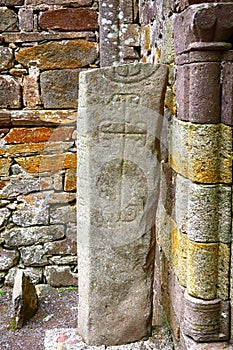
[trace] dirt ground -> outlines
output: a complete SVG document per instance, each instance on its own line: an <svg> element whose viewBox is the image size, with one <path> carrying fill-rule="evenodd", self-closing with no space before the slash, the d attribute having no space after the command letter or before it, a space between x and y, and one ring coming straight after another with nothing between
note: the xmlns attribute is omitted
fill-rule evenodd
<svg viewBox="0 0 233 350"><path fill-rule="evenodd" d="M15 329L14 325L12 297L12 288L0 288L0 350L44 350L44 340L45 330L56 328L75 328L77 325L77 316L78 294L76 289L69 287L67 288L57 288L59 289L49 288L45 290L39 298L39 308L36 314L22 329L18 330Z"/></svg>

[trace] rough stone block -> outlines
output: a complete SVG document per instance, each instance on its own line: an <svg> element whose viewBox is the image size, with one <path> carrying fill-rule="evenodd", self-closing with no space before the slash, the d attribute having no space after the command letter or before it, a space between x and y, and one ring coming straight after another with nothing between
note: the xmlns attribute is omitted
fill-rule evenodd
<svg viewBox="0 0 233 350"><path fill-rule="evenodd" d="M11 112L6 110L1 110L0 113L0 126L4 127L11 126Z"/></svg>
<svg viewBox="0 0 233 350"><path fill-rule="evenodd" d="M34 5L34 6L43 4L50 5L61 5L66 6L64 5L81 6L89 6L92 4L92 0L25 0L27 6L28 5ZM10 1L12 0L7 0Z"/></svg>
<svg viewBox="0 0 233 350"><path fill-rule="evenodd" d="M230 261L230 249L229 245L221 243L195 243L189 240L188 244L187 261L187 292L194 297L209 300L216 298L219 296L225 300L229 298L229 279L228 277Z"/></svg>
<svg viewBox="0 0 233 350"><path fill-rule="evenodd" d="M46 30L51 29L65 30L69 31L70 30L78 31L85 30L98 30L98 16L96 11L90 9L86 9L64 8L66 9L61 9L43 12L39 18L39 24L41 28Z"/></svg>
<svg viewBox="0 0 233 350"><path fill-rule="evenodd" d="M188 51L192 49L203 50L227 50L231 48L230 39L233 33L233 29L231 23L231 18L233 11L233 5L230 3L220 3L216 4L203 4L192 6L184 11L180 14L176 15L174 24L175 50L177 54Z"/></svg>
<svg viewBox="0 0 233 350"><path fill-rule="evenodd" d="M0 5L3 6L1 5L8 6L18 6L23 5L24 0L0 0Z"/></svg>
<svg viewBox="0 0 233 350"><path fill-rule="evenodd" d="M43 275L43 271L41 267L26 267L25 269L24 267L24 272L25 276L29 277L31 282L34 284L37 284L42 282ZM13 287L15 279L15 276L18 270L18 267L14 267L9 270L8 271L5 278L4 285L7 286Z"/></svg>
<svg viewBox="0 0 233 350"><path fill-rule="evenodd" d="M232 153L232 132L230 127L222 124L194 124L177 120L176 118L172 118L169 151L170 163L173 169L178 173L194 182L207 183L224 183L229 184L232 180L232 161L231 157Z"/></svg>
<svg viewBox="0 0 233 350"><path fill-rule="evenodd" d="M101 345L115 345L139 340L151 334L152 308L153 259L154 255L155 233L153 228L158 198L157 194L160 169L156 157L157 153L155 141L160 135L167 74L166 65L134 64L94 70L80 73L80 87L78 129L78 149L79 159L78 182L78 213L79 285L79 333L88 344Z"/></svg>
<svg viewBox="0 0 233 350"><path fill-rule="evenodd" d="M35 143L46 142L56 142L61 141L65 142L71 139L74 127L64 126L60 126L62 127L54 128L43 127L39 128L12 128L9 133L5 136L4 141L8 144L16 143L17 144Z"/></svg>
<svg viewBox="0 0 233 350"><path fill-rule="evenodd" d="M78 82L79 74L80 70L73 69L71 70L61 69L63 70L56 70L43 72L40 77L41 90L42 100L45 108L77 108L78 102Z"/></svg>
<svg viewBox="0 0 233 350"><path fill-rule="evenodd" d="M0 71L9 69L10 68L13 66L14 59L13 57L13 53L12 49L8 48L9 47L0 46Z"/></svg>
<svg viewBox="0 0 233 350"><path fill-rule="evenodd" d="M172 267L174 270L174 272L179 281L180 285L186 287L187 283L187 255L188 239L187 235L183 233L176 229L173 229L172 234Z"/></svg>
<svg viewBox="0 0 233 350"><path fill-rule="evenodd" d="M179 66L177 70L177 112L179 119L198 123L219 123L221 118L220 105L220 76L221 68L220 63L211 62L199 63Z"/></svg>
<svg viewBox="0 0 233 350"><path fill-rule="evenodd" d="M0 30L1 32L10 31L17 31L18 29L18 19L17 15L14 11L7 8L7 7L4 7L0 8Z"/></svg>
<svg viewBox="0 0 233 350"><path fill-rule="evenodd" d="M20 8L19 11L18 15L19 21L19 27L21 31L28 32L33 31L34 23L34 18L33 9L31 8Z"/></svg>
<svg viewBox="0 0 233 350"><path fill-rule="evenodd" d="M63 169L75 169L76 167L77 157L76 159L76 154L66 152L68 153L60 154L48 155L40 156L42 155L35 156L23 157L19 157L15 159L18 164L27 172L32 173L37 173L49 171L57 171Z"/></svg>
<svg viewBox="0 0 233 350"><path fill-rule="evenodd" d="M68 169L65 174L64 189L66 191L72 191L76 190L76 181L77 183L76 171L72 169Z"/></svg>
<svg viewBox="0 0 233 350"><path fill-rule="evenodd" d="M23 79L23 103L25 107L29 107L32 108L37 106L41 104L40 94L39 89L39 85L36 77L32 76L24 76Z"/></svg>
<svg viewBox="0 0 233 350"><path fill-rule="evenodd" d="M38 308L38 299L34 285L31 283L29 278L25 276L24 271L19 269L16 275L13 289L13 293L12 298L14 310L14 315L16 323L16 328L22 328L27 321L34 316Z"/></svg>
<svg viewBox="0 0 233 350"><path fill-rule="evenodd" d="M61 223L65 223L76 222L76 210L75 206L61 206L57 207L52 207L50 211L50 223L54 224Z"/></svg>
<svg viewBox="0 0 233 350"><path fill-rule="evenodd" d="M185 310L183 322L183 332L197 342L214 341L219 341L228 340L229 336L229 302L221 302L220 299L214 299L210 301L203 300L192 297L185 293Z"/></svg>
<svg viewBox="0 0 233 350"><path fill-rule="evenodd" d="M203 2L208 3L216 3L216 0L204 0L206 1L200 0L181 0L179 6L181 10L183 10L189 6L191 5L198 4L202 4ZM227 0L221 0L221 3L228 2L230 1Z"/></svg>
<svg viewBox="0 0 233 350"><path fill-rule="evenodd" d="M45 276L48 284L49 284L54 287L67 286L77 286L78 282L78 277L77 273L72 272L70 267L66 266L57 266L53 265L55 266L46 266L45 269Z"/></svg>
<svg viewBox="0 0 233 350"><path fill-rule="evenodd" d="M52 69L63 69L68 68L72 69L74 68L85 67L94 62L98 57L98 53L97 44L93 42L89 42L85 40L68 40L64 42L50 42L42 44L27 48L23 48L18 51L15 55L17 61L21 63L28 68L30 61L38 61L38 67L43 70Z"/></svg>
<svg viewBox="0 0 233 350"><path fill-rule="evenodd" d="M32 110L34 111L26 110L22 111L12 111L10 116L11 116L10 120L11 120L13 126L26 126L26 125L30 126L34 125L35 126L46 126L44 125L53 126L60 126L66 124L70 124L76 122L77 118L77 110ZM7 115L6 120L10 119ZM0 119L1 117L1 111L0 113Z"/></svg>
<svg viewBox="0 0 233 350"><path fill-rule="evenodd" d="M11 164L11 160L7 158L0 158L0 176L8 176L9 174L9 172Z"/></svg>
<svg viewBox="0 0 233 350"><path fill-rule="evenodd" d="M233 64L230 62L224 62L222 66L222 110L221 121L226 124L232 126L233 124L233 93L232 95L233 89L233 78L232 80L233 74Z"/></svg>
<svg viewBox="0 0 233 350"><path fill-rule="evenodd" d="M19 85L13 77L6 75L0 75L0 108L20 108L21 106L21 96L20 87Z"/></svg>
<svg viewBox="0 0 233 350"><path fill-rule="evenodd" d="M25 246L32 245L38 243L43 243L60 239L64 238L65 234L64 230L64 226L60 225L51 225L49 226L37 226L25 228L21 228L17 227L9 230L5 230L2 236L3 236L6 246L10 247Z"/></svg>
<svg viewBox="0 0 233 350"><path fill-rule="evenodd" d="M19 254L18 251L14 250L10 250L4 249L1 247L0 248L0 271L5 270L7 270L11 268L17 264L19 258Z"/></svg>
<svg viewBox="0 0 233 350"><path fill-rule="evenodd" d="M23 203L18 205L11 218L12 222L19 226L26 227L32 225L48 225L49 221L49 215L48 208L44 206L42 202L40 202L34 206Z"/></svg>
<svg viewBox="0 0 233 350"><path fill-rule="evenodd" d="M189 239L195 242L212 243L217 242L228 243L230 242L231 228L231 187L220 185L207 185L195 184L189 180L178 175L176 179L176 189L175 196L176 200L175 209L175 219L179 230L188 234Z"/></svg>
<svg viewBox="0 0 233 350"><path fill-rule="evenodd" d="M26 266L34 267L33 266L39 267L48 265L49 261L48 260L47 250L45 249L43 245L39 244L37 245L35 245L27 247L20 247L19 249L22 261L22 263Z"/></svg>

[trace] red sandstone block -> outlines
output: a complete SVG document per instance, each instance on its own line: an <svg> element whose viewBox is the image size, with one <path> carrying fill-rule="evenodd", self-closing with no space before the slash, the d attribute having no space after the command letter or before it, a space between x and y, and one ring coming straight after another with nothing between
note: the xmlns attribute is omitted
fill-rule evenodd
<svg viewBox="0 0 233 350"><path fill-rule="evenodd" d="M233 34L232 20L233 12L233 3L216 3L214 4L202 4L190 7L180 14L176 15L174 23L174 28L175 50L177 54L188 51L192 49L199 50L227 50L231 48L230 39Z"/></svg>
<svg viewBox="0 0 233 350"><path fill-rule="evenodd" d="M47 11L41 14L39 20L39 24L42 29L51 29L68 30L73 30L77 31L82 30L94 30L98 29L98 16L96 11L89 9L69 8L65 8L67 9L62 9Z"/></svg>
<svg viewBox="0 0 233 350"><path fill-rule="evenodd" d="M223 64L222 77L222 108L221 121L226 124L232 126L233 124L233 72L233 63L231 62L224 62Z"/></svg>
<svg viewBox="0 0 233 350"><path fill-rule="evenodd" d="M178 119L186 121L190 121L196 123L220 123L220 74L221 70L220 63L214 62L200 62L193 64L178 66L177 73L177 111Z"/></svg>

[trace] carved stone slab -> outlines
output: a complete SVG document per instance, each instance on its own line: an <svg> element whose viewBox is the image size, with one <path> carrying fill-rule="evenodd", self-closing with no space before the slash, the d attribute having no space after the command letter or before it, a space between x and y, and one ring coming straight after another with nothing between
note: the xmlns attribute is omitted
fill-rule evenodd
<svg viewBox="0 0 233 350"><path fill-rule="evenodd" d="M167 77L167 67L162 65L134 64L82 72L80 76L80 87L78 121L78 224L79 274L79 316L78 325L80 334L89 345L115 345L136 341L150 335L152 312L151 304L152 300L153 266L155 237L153 229L158 196L159 174L158 160L160 131L162 124L163 103Z"/></svg>

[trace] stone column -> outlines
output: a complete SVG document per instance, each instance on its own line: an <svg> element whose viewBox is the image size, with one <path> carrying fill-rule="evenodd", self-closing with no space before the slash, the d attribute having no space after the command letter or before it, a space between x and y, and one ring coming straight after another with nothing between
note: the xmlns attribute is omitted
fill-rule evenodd
<svg viewBox="0 0 233 350"><path fill-rule="evenodd" d="M134 64L88 71L80 74L80 88L78 120L78 213L79 299L79 308L78 329L85 342L90 345L114 345L132 342L149 336L151 332L152 310L152 291L155 241L154 226L159 184L159 139L163 119L162 116L167 77L167 67L162 65Z"/></svg>

